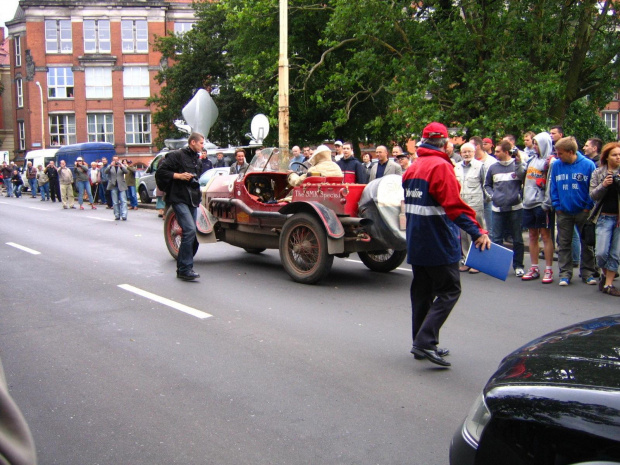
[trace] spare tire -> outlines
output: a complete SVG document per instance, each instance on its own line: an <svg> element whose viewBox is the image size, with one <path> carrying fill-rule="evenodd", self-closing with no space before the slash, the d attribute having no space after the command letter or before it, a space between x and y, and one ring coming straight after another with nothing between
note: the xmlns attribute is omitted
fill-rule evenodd
<svg viewBox="0 0 620 465"><path fill-rule="evenodd" d="M372 238L384 244L386 249L393 249L397 251L406 250L406 231L400 229L400 221L401 205L404 200L404 191L402 185L402 177L398 175L388 175L374 180L367 185L363 192L359 202L359 217L371 219L373 224L366 228Z"/></svg>

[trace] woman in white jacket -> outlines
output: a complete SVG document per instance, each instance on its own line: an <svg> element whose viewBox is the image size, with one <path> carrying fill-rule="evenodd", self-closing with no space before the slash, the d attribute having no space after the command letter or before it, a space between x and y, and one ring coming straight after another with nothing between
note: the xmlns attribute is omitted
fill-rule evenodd
<svg viewBox="0 0 620 465"><path fill-rule="evenodd" d="M459 181L461 185L461 197L476 213L476 219L483 228L486 228L484 220L484 202L485 196L484 185L486 174L485 167L483 163L475 159L475 148L473 144L466 143L461 146L460 153L463 160L458 163L462 177ZM461 230L461 245L464 255L468 252L471 243L471 239L469 235ZM480 271L463 265L458 270L462 272L468 271L473 274Z"/></svg>

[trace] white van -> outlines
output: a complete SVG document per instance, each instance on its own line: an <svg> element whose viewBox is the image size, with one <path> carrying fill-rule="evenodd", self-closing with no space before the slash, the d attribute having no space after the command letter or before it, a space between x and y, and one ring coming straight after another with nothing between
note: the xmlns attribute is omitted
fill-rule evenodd
<svg viewBox="0 0 620 465"><path fill-rule="evenodd" d="M55 156L58 149L41 149L39 150L33 150L27 153L24 162L24 166L21 174L23 182L24 182L23 189L25 191L29 190L29 185L26 176L26 168L28 162L32 162L32 164L36 169L40 164L45 168L49 163L50 159L55 161Z"/></svg>

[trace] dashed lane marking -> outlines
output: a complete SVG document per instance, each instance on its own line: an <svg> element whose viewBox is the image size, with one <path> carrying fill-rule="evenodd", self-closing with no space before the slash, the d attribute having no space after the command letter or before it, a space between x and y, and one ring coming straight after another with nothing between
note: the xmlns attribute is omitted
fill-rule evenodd
<svg viewBox="0 0 620 465"><path fill-rule="evenodd" d="M127 291L154 301L201 319L211 318L213 315L207 313L174 301L143 290L127 284L120 284L119 287Z"/></svg>
<svg viewBox="0 0 620 465"><path fill-rule="evenodd" d="M364 263L358 260L350 259L345 259L345 261L346 261L363 264ZM397 270L408 272L411 272L411 269L409 269L399 267L397 268L394 269Z"/></svg>
<svg viewBox="0 0 620 465"><path fill-rule="evenodd" d="M34 250L18 244L12 242L8 242L5 244L31 254L36 255L37 255L41 254L41 252Z"/></svg>
<svg viewBox="0 0 620 465"><path fill-rule="evenodd" d="M106 221L111 222L115 221L114 219L106 218L101 218L97 217L87 216L87 218L93 219L101 221Z"/></svg>

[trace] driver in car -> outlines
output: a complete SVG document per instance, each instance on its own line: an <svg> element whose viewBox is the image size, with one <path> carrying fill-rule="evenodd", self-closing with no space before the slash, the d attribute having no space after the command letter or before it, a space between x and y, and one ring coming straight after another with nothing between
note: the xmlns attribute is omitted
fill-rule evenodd
<svg viewBox="0 0 620 465"><path fill-rule="evenodd" d="M312 157L307 161L311 166L305 174L290 173L288 176L288 183L294 187L299 185L309 176L342 177L343 173L341 169L332 159L331 155L332 153L330 148L324 145L320 145L315 151Z"/></svg>

